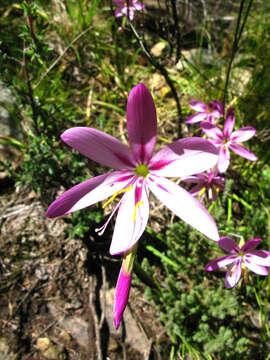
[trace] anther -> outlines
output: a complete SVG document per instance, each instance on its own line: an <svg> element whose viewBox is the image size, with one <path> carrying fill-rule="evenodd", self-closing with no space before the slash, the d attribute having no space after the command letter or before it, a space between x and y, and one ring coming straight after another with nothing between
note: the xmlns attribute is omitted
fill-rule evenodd
<svg viewBox="0 0 270 360"><path fill-rule="evenodd" d="M133 185L130 185L130 186L126 188L119 191L117 190L113 196L102 206L104 208L115 199L118 195L127 191L133 188Z"/></svg>
<svg viewBox="0 0 270 360"><path fill-rule="evenodd" d="M134 213L133 220L135 223L136 216L136 212L138 207L144 203L143 201L140 201L136 203Z"/></svg>

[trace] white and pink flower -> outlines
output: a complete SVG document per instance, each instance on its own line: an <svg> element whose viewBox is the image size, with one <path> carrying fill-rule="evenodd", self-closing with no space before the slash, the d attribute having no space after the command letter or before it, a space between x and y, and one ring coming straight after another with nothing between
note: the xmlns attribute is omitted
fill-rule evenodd
<svg viewBox="0 0 270 360"><path fill-rule="evenodd" d="M46 213L49 218L65 215L87 207L105 199L110 198L105 205L115 199L119 194L123 194L108 220L98 232L103 233L113 214L118 210L110 251L112 255L125 252L135 245L144 231L149 217L149 190L180 218L212 240L219 241L219 235L215 222L204 207L184 189L164 177L185 177L201 172L214 166L217 161L217 148L206 139L193 137L178 140L160 150L157 154L153 155L156 140L157 122L155 105L149 90L141 83L132 89L129 95L127 106L127 127L130 144L130 148L125 145L110 135L93 128L81 127L70 128L61 135L61 139L70 146L89 158L105 166L117 169L117 171L110 172L85 181L73 187L60 196L51 204Z"/></svg>
<svg viewBox="0 0 270 360"><path fill-rule="evenodd" d="M268 275L268 269L266 268L270 266L270 252L265 250L253 250L258 246L262 239L255 238L247 241L241 248L231 239L226 237L222 237L218 243L221 248L230 254L214 260L209 263L205 266L205 270L210 271L217 270L225 266L230 265L225 277L225 287L230 288L236 286L240 279L242 272L242 268L246 267L253 272L259 275L266 276Z"/></svg>
<svg viewBox="0 0 270 360"><path fill-rule="evenodd" d="M249 126L233 131L235 123L235 111L232 107L227 110L226 119L224 124L224 128L223 133L220 128L209 123L201 123L201 128L206 135L211 138L212 143L219 149L219 158L217 166L219 172L224 173L228 169L230 161L230 150L243 157L247 159L252 161L256 161L257 157L245 147L239 144L248 140L255 135L256 131L253 127Z"/></svg>
<svg viewBox="0 0 270 360"><path fill-rule="evenodd" d="M210 201L216 201L217 197L217 193L220 189L222 191L224 190L225 178L218 176L218 174L217 170L208 169L205 173L201 173L191 176L190 176L183 179L181 180L188 183L195 183L196 185L188 192L194 196L195 196L199 195L202 202L206 195L207 194Z"/></svg>
<svg viewBox="0 0 270 360"><path fill-rule="evenodd" d="M216 119L220 118L224 113L223 107L221 103L218 101L211 101L207 104L204 103L200 101L194 100L189 103L190 106L196 113L190 116L186 121L187 124L190 124L204 121L209 123L214 124Z"/></svg>
<svg viewBox="0 0 270 360"><path fill-rule="evenodd" d="M140 11L144 9L144 5L136 0L113 0L114 4L118 7L117 8L115 12L115 17L127 16L131 22L134 18L134 12L136 11Z"/></svg>

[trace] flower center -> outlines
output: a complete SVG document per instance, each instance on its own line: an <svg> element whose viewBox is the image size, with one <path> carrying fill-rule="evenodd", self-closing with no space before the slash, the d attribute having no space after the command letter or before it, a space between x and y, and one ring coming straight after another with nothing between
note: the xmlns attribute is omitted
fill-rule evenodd
<svg viewBox="0 0 270 360"><path fill-rule="evenodd" d="M245 256L245 252L241 251L238 253L238 257L244 257Z"/></svg>
<svg viewBox="0 0 270 360"><path fill-rule="evenodd" d="M225 149L228 149L229 145L228 139L224 138L223 140L222 138L222 142L221 147Z"/></svg>
<svg viewBox="0 0 270 360"><path fill-rule="evenodd" d="M149 173L150 173L146 164L139 164L136 168L134 172L137 176L143 176L141 177L146 178Z"/></svg>

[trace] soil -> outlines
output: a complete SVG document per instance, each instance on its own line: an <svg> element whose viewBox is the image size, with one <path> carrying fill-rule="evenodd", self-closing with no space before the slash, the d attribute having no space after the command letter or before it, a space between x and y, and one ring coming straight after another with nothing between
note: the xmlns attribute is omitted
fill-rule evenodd
<svg viewBox="0 0 270 360"><path fill-rule="evenodd" d="M132 287L128 306L121 327L116 331L113 324L113 307L114 289L122 259L108 256L109 243L104 245L108 253L98 250L93 246L94 240L90 237L88 245L81 240L67 237L67 223L65 219L46 219L45 210L40 198L29 186L15 188L12 182L4 182L9 185L1 194L0 227L1 239L0 262L0 360L63 359L108 359L112 360L121 359L167 359L168 339L163 328L158 322L159 315L144 296L145 284L137 284Z"/></svg>

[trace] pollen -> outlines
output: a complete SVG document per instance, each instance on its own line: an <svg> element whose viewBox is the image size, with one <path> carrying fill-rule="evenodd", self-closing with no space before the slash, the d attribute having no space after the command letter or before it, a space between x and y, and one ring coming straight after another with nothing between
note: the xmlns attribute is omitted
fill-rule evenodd
<svg viewBox="0 0 270 360"><path fill-rule="evenodd" d="M136 171L134 171L136 175L141 176L145 178L146 178L149 173L150 173L146 164L139 164L135 170Z"/></svg>

